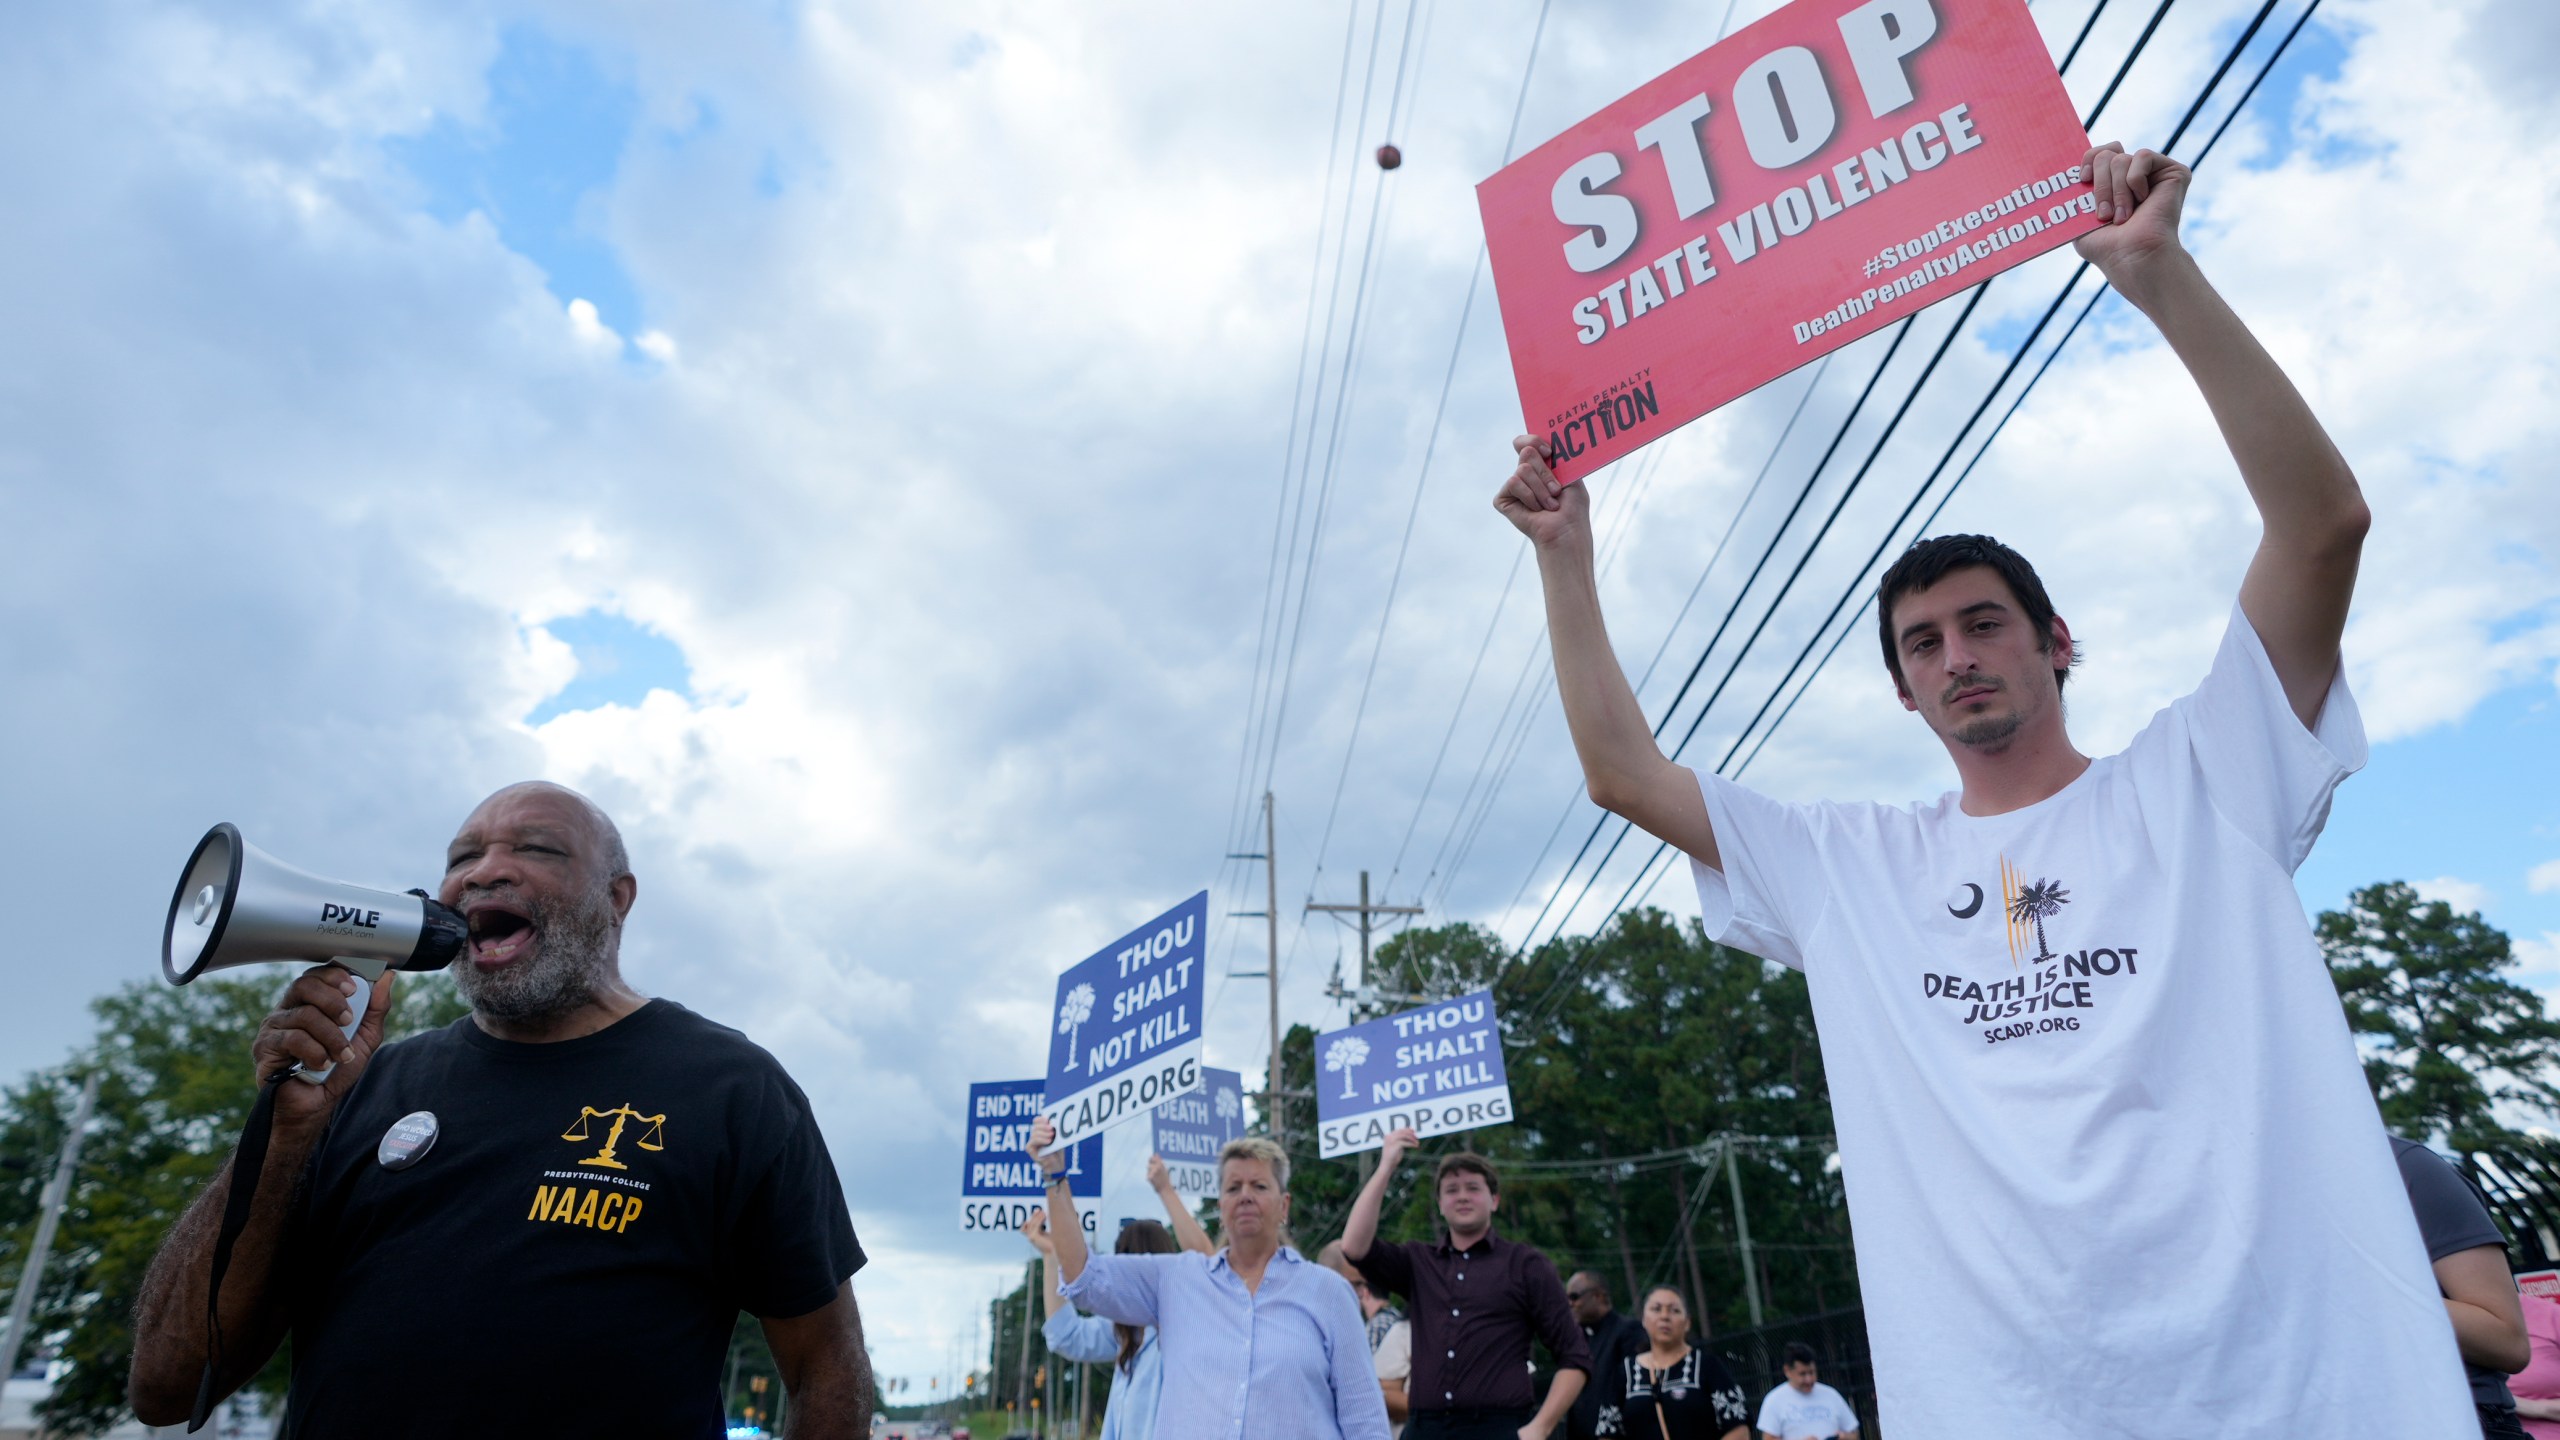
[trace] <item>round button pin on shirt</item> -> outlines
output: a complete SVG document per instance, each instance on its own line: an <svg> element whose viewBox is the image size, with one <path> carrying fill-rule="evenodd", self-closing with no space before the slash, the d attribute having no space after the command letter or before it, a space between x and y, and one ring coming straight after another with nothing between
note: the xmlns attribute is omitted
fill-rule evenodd
<svg viewBox="0 0 2560 1440"><path fill-rule="evenodd" d="M421 1158L432 1148L440 1132L437 1117L431 1112L422 1110L402 1117L386 1130L377 1148L377 1161L384 1168L395 1171L407 1168Z"/></svg>

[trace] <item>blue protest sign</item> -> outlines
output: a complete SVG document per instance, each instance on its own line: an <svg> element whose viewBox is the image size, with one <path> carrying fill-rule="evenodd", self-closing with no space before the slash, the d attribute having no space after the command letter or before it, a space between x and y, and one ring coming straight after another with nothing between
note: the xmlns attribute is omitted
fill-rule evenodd
<svg viewBox="0 0 2560 1440"><path fill-rule="evenodd" d="M1319 1035L1315 1043L1320 1150L1323 1159L1381 1147L1388 1132L1409 1126L1425 1137L1511 1122L1513 1109L1504 1066L1498 1018L1489 989Z"/></svg>
<svg viewBox="0 0 2560 1440"><path fill-rule="evenodd" d="M1237 1072L1203 1067L1201 1088L1156 1106L1153 1120L1155 1153L1164 1160L1177 1192L1193 1201L1215 1195L1218 1183L1217 1156L1226 1143L1244 1134L1242 1078Z"/></svg>
<svg viewBox="0 0 2560 1440"><path fill-rule="evenodd" d="M964 1232L1016 1232L1031 1210L1045 1203L1043 1178L1026 1151L1032 1121L1039 1112L1044 1082L1035 1079L972 1084L969 1091L965 1131L961 1216ZM1098 1135L1068 1150L1069 1189L1089 1235L1095 1228L1093 1209L1101 1194L1103 1177L1102 1139Z"/></svg>
<svg viewBox="0 0 2560 1440"><path fill-rule="evenodd" d="M1052 1040L1042 1113L1053 1119L1062 1145L1150 1113L1156 1105L1199 1087L1205 998L1205 922L1207 895L1205 890L1067 970L1057 980Z"/></svg>

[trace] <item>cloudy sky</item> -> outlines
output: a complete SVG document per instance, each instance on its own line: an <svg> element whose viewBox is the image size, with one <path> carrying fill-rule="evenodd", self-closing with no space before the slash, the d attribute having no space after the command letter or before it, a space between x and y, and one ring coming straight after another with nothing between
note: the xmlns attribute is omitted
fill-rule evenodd
<svg viewBox="0 0 2560 1440"><path fill-rule="evenodd" d="M489 788L539 775L587 789L622 819L643 881L626 954L635 983L745 1029L786 1061L818 1105L874 1262L858 1283L885 1373L939 1371L1019 1257L963 1243L951 1219L964 1085L1034 1073L1053 973L1204 885L1217 911L1261 908L1248 797L1277 792L1286 1010L1315 1023L1346 932L1295 912L1373 877L1388 898L1523 934L1591 823L1546 679L1521 542L1486 507L1519 417L1488 286L1475 290L1474 182L1530 146L1714 40L1725 4L1376 0L1296 6L426 3L216 5L12 6L1 23L0 473L0 782L10 927L0 1074L57 1061L85 1035L90 997L150 973L171 871L214 819L314 868L393 886L428 881L453 824ZM2513 931L2535 984L2560 988L2560 425L2555 184L2546 158L2560 22L2541 0L2328 0L2200 173L2190 243L2334 428L2377 510L2347 656L2377 747L2300 884L2314 909L2380 878L2415 879ZM2035 557L2092 657L2072 690L2082 746L2111 748L2202 672L2254 539L2254 518L2201 405L2153 334L2110 302L2067 348L1937 524L1996 531ZM1881 336L1726 408L1597 480L1616 639L1659 716L1885 350ZM1994 285L1687 752L1721 758L2069 271L2055 255ZM1861 631L1752 762L1749 779L1789 796L1923 796L1953 783L1941 751L1892 703ZM2181 0L2096 129L2156 144L2256 7L2240 0ZM1677 719L1684 730L1954 313L1921 319ZM1218 985L1210 1058L1251 1074L1264 1064L1259 980ZM2067 79L2093 103L2154 6L2116 0ZM2285 0L2201 122L2215 124L2301 3ZM1628 847L1565 926L1595 923L1651 847ZM1258 920L1214 930L1219 966L1258 969ZM2092 0L2037 0L2058 56ZM1408 161L1388 177L1363 157L1392 138ZM1677 876L1651 898L1693 911Z"/></svg>

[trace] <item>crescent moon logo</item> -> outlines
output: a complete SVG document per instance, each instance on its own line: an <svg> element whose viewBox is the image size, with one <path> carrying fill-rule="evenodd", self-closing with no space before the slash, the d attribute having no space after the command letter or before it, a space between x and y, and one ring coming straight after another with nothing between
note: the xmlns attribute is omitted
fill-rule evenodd
<svg viewBox="0 0 2560 1440"><path fill-rule="evenodd" d="M1985 898L1983 889L1977 884L1967 883L1965 887L1971 897L1961 909L1952 905L1948 907L1950 914L1959 919L1969 919L1979 912Z"/></svg>

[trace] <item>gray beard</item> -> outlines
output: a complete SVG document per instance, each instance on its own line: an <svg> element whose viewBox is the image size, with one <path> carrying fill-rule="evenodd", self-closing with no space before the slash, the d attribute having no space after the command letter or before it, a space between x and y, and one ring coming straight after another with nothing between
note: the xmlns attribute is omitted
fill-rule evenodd
<svg viewBox="0 0 2560 1440"><path fill-rule="evenodd" d="M452 969L459 989L475 1011L512 1024L529 1025L555 1020L591 1002L615 966L611 908L600 900L565 913L550 913L552 906L539 906L531 917L540 931L540 948L532 962L491 972L480 971L465 954Z"/></svg>

